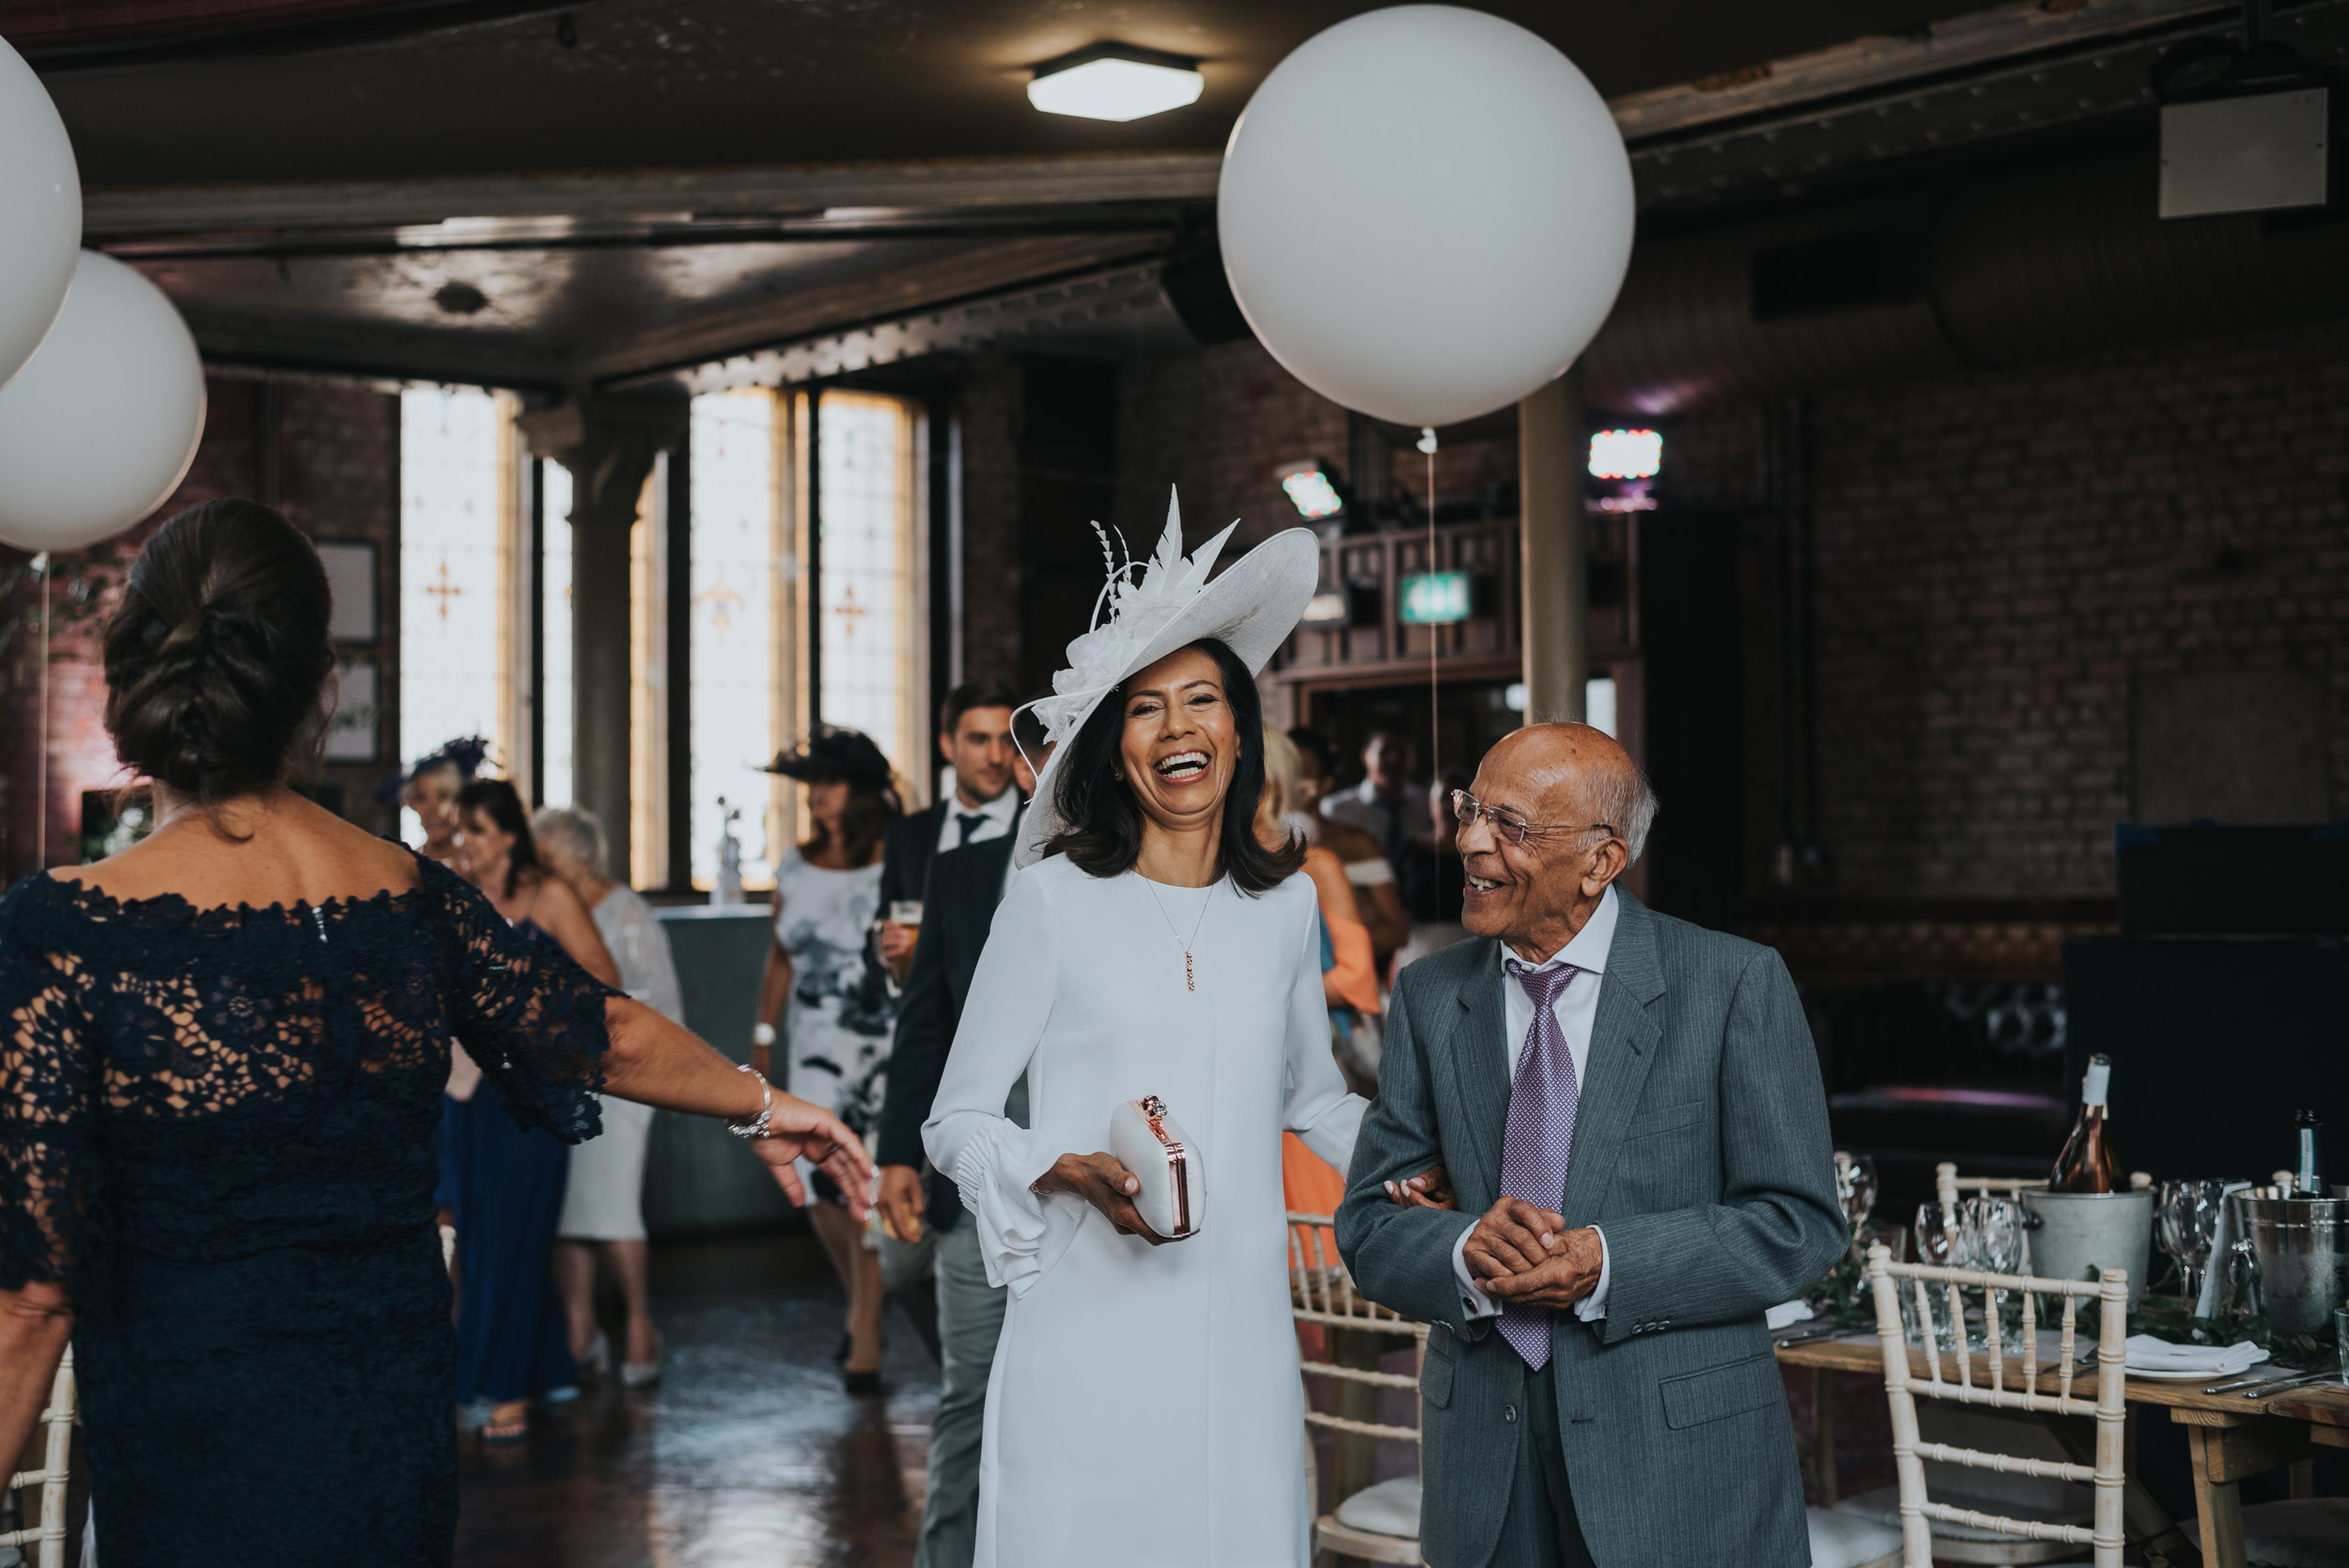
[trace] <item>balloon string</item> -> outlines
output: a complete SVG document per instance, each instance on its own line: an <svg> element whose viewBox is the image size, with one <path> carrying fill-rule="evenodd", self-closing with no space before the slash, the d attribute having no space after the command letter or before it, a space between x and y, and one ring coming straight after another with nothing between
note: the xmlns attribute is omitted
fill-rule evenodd
<svg viewBox="0 0 2349 1568"><path fill-rule="evenodd" d="M1440 783L1440 733L1439 672L1441 625L1430 623L1430 784ZM1423 427L1418 448L1425 455L1428 531L1426 569L1431 575L1439 570L1436 522L1436 457L1438 442L1434 427Z"/></svg>
<svg viewBox="0 0 2349 1568"><path fill-rule="evenodd" d="M36 833L37 871L46 871L50 757L50 690L51 676L50 640L51 634L49 554L42 551L33 563L40 580L41 594L39 647L40 673Z"/></svg>

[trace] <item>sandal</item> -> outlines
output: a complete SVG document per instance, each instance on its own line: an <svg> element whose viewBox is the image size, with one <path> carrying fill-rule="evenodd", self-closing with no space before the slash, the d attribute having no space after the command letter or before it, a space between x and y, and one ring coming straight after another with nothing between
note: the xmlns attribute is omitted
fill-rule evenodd
<svg viewBox="0 0 2349 1568"><path fill-rule="evenodd" d="M499 1421L494 1406L479 1431L484 1447L503 1447L518 1445L527 1437L529 1430L528 1404L523 1404L521 1408L510 1420Z"/></svg>

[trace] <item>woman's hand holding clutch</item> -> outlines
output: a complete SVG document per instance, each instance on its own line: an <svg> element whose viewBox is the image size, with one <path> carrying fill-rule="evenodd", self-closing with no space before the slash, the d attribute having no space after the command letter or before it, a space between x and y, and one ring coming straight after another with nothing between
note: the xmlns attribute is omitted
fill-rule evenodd
<svg viewBox="0 0 2349 1568"><path fill-rule="evenodd" d="M1111 1154L1098 1152L1089 1155L1064 1154L1029 1189L1040 1195L1066 1193L1080 1197L1103 1214L1120 1234L1139 1235L1155 1247L1171 1239L1156 1234L1142 1219L1132 1200L1141 1188L1139 1179Z"/></svg>

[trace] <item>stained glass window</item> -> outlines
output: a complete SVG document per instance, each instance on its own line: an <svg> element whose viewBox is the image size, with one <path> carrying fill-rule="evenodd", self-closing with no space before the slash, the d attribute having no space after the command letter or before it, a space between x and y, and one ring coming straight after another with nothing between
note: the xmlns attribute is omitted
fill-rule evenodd
<svg viewBox="0 0 2349 1568"><path fill-rule="evenodd" d="M769 777L753 770L770 760L780 746L772 733L775 700L775 536L773 459L775 398L765 389L698 396L692 409L692 875L696 887L714 886L719 839L725 815L733 813L746 888L770 888L777 847L767 844Z"/></svg>
<svg viewBox="0 0 2349 1568"><path fill-rule="evenodd" d="M571 523L572 481L568 471L552 460L541 460L542 596L540 616L543 639L541 706L542 746L540 768L540 800L548 805L568 805L574 799L572 737Z"/></svg>
<svg viewBox="0 0 2349 1568"><path fill-rule="evenodd" d="M823 396L819 418L820 505L821 717L827 723L856 728L869 735L907 780L918 781L926 771L913 695L920 646L912 606L911 418L904 403L891 397L831 392Z"/></svg>
<svg viewBox="0 0 2349 1568"><path fill-rule="evenodd" d="M455 737L477 734L500 742L501 515L500 511L502 413L494 396L475 389L412 388L401 394L400 753L411 762Z"/></svg>

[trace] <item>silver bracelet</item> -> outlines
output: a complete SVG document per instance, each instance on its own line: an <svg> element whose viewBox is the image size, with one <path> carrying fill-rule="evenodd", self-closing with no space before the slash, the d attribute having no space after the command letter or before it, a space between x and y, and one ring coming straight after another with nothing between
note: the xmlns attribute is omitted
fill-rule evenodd
<svg viewBox="0 0 2349 1568"><path fill-rule="evenodd" d="M762 1106L755 1117L746 1122L728 1120L723 1124L730 1134L747 1140L762 1140L770 1136L769 1129L774 1107L771 1085L767 1079L749 1064L738 1064L738 1071L753 1076L759 1082L762 1092Z"/></svg>

